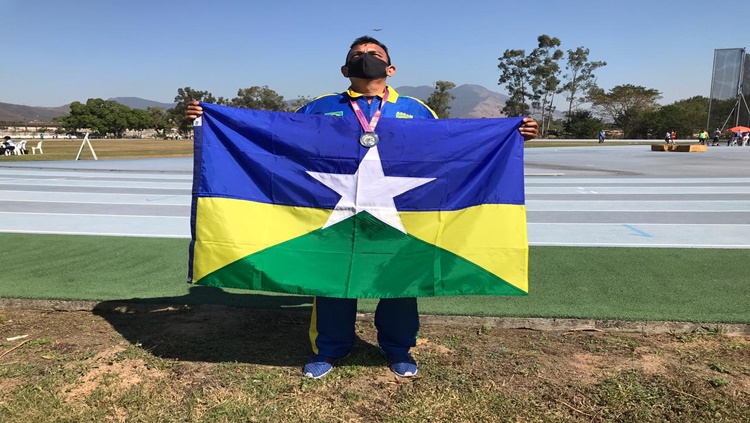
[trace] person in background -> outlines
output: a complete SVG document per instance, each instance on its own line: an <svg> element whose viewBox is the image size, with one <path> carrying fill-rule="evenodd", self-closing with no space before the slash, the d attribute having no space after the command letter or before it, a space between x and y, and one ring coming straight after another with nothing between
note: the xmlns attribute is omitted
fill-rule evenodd
<svg viewBox="0 0 750 423"><path fill-rule="evenodd" d="M701 131L698 137L700 146L701 145L705 145L708 137L708 133L706 130L702 130L704 131Z"/></svg>
<svg viewBox="0 0 750 423"><path fill-rule="evenodd" d="M671 133L671 142L672 144L676 144L677 135L676 131L672 130Z"/></svg>
<svg viewBox="0 0 750 423"><path fill-rule="evenodd" d="M1 153L4 155L8 154L12 154L14 149L15 149L15 144L11 137L6 135L3 139L3 146L2 144L3 149Z"/></svg>
<svg viewBox="0 0 750 423"><path fill-rule="evenodd" d="M719 128L716 128L713 134L713 141L712 145L714 146L718 146L719 144L719 143L721 132Z"/></svg>
<svg viewBox="0 0 750 423"><path fill-rule="evenodd" d="M736 131L738 132L733 133L731 137L728 139L727 146L735 145L739 145L740 142L742 137L742 132L740 131Z"/></svg>
<svg viewBox="0 0 750 423"><path fill-rule="evenodd" d="M599 143L603 143L605 139L606 134L604 130L602 129L601 128L598 135Z"/></svg>

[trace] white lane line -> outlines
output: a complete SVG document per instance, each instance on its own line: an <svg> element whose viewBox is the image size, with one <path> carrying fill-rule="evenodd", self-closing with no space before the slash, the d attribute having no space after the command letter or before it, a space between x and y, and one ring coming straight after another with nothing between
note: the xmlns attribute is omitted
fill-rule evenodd
<svg viewBox="0 0 750 423"><path fill-rule="evenodd" d="M0 169L0 178L5 179L6 177L13 178L23 177L30 180L46 179L53 177L67 180L70 179L93 179L97 178L106 179L141 179L178 180L176 181L185 180L189 181L193 179L192 173L188 174L180 175L156 173L140 173L128 172L124 173L115 171L110 171L98 173L86 173L73 171L69 172L5 172Z"/></svg>
<svg viewBox="0 0 750 423"><path fill-rule="evenodd" d="M686 210L664 209L649 209L645 210L641 209L613 209L575 208L567 208L553 209L526 207L527 212L588 212L611 213L735 213L750 212L750 208L730 209L703 209L697 208Z"/></svg>
<svg viewBox="0 0 750 423"><path fill-rule="evenodd" d="M177 189L191 190L193 183L163 182L158 181L150 182L142 182L136 181L130 182L124 181L120 182L116 181L82 181L78 180L74 181L70 180L64 181L60 181L60 183L53 183L57 180L37 180L33 181L24 181L24 185L32 186L67 187L84 187L107 188L133 188L131 189L146 188ZM0 180L0 185L11 185L14 183Z"/></svg>
<svg viewBox="0 0 750 423"><path fill-rule="evenodd" d="M596 193L598 192L585 188L581 187L577 187L577 189L586 193L598 194Z"/></svg>
<svg viewBox="0 0 750 423"><path fill-rule="evenodd" d="M87 201L77 200L73 201L55 200L48 200L36 199L32 200L28 199L6 199L0 198L0 201L7 202L32 203L68 204L85 204L124 205L147 206L190 206L191 204L189 198L187 201L179 203L171 203L154 201L138 202L124 202L102 201Z"/></svg>
<svg viewBox="0 0 750 423"><path fill-rule="evenodd" d="M190 205L192 197L190 194L179 194L160 196L141 194L107 193L69 193L30 191L4 191L0 190L0 201L7 202L24 202L57 203L96 204L149 205Z"/></svg>
<svg viewBox="0 0 750 423"><path fill-rule="evenodd" d="M22 183L27 183L31 181L38 181L39 179L20 178L16 177L9 177L7 178L0 178L0 183L5 183L7 182L8 184L19 183L24 182ZM49 179L43 179L46 181L67 181L67 179L63 178L53 178Z"/></svg>
<svg viewBox="0 0 750 423"><path fill-rule="evenodd" d="M71 214L34 213L15 214L9 213L3 213L0 217L0 232L29 233L79 233L95 235L110 234L148 236L190 237L190 216L135 216L113 215Z"/></svg>
<svg viewBox="0 0 750 423"><path fill-rule="evenodd" d="M176 216L154 215L139 215L117 214L103 214L81 213L58 213L36 212L12 212L0 211L0 215L4 214L7 215L16 215L27 216L25 215L42 216L69 217L77 216L75 217L97 217L128 218L141 219L146 218L165 219L163 218L172 219L185 219L187 216Z"/></svg>
<svg viewBox="0 0 750 423"><path fill-rule="evenodd" d="M610 179L605 177L599 178L579 178L567 177L566 178L533 176L525 180L527 185L548 184L565 184L578 186L591 184L597 186L606 186L610 185L615 186L634 184L675 185L712 184L719 185L723 183L734 184L746 184L750 183L750 178L743 177L733 178L714 178L710 177L704 178L661 178L657 177L651 178L638 178L618 177Z"/></svg>
<svg viewBox="0 0 750 423"><path fill-rule="evenodd" d="M628 226L628 222L610 223L535 223L529 222L527 225L529 242L538 245L591 245L654 246L684 246L714 248L721 246L740 248L750 243L750 224L707 224L703 223L691 224L669 223L665 224L643 223L633 223Z"/></svg>
<svg viewBox="0 0 750 423"><path fill-rule="evenodd" d="M740 224L710 223L695 223L691 224L683 223L638 223L638 225L645 226L643 225L662 226L683 226L700 227L698 226L714 227L719 226L736 227L738 226L743 227L745 226L750 227L750 224ZM617 223L600 223L590 222L565 223L543 222L538 223L532 223L535 225L554 225L558 226L563 225L587 225L585 226L594 225L592 226L600 225L604 226L611 225L620 225L627 222Z"/></svg>
<svg viewBox="0 0 750 423"><path fill-rule="evenodd" d="M684 194L698 195L713 194L750 194L750 185L746 186L668 186L658 187L650 186L642 187L612 186L596 187L596 191L591 190L583 187L572 187L568 186L554 187L540 187L526 186L525 191L527 195L532 194L580 194L582 191L596 193L600 195L627 194L637 194L641 195L650 194L659 194L663 195Z"/></svg>

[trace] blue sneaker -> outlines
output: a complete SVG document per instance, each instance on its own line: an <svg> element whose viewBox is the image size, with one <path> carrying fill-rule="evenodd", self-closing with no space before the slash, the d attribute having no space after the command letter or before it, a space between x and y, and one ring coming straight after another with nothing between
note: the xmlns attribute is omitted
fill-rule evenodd
<svg viewBox="0 0 750 423"><path fill-rule="evenodd" d="M390 363L389 366L390 370L398 376L403 377L412 377L416 375L418 371L418 366L415 360L409 355L405 357L397 360Z"/></svg>
<svg viewBox="0 0 750 423"><path fill-rule="evenodd" d="M334 360L330 359L315 359L305 365L303 369L303 376L306 378L319 379L325 376L332 370L333 366Z"/></svg>

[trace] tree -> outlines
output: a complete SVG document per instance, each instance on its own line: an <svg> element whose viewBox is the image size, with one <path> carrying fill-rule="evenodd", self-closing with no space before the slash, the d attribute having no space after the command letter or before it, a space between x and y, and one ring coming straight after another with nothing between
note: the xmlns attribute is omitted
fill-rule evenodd
<svg viewBox="0 0 750 423"><path fill-rule="evenodd" d="M154 128L155 124L151 114L148 110L138 109L131 109L129 117L129 129L131 129L139 132L139 136L142 137L142 132L147 129Z"/></svg>
<svg viewBox="0 0 750 423"><path fill-rule="evenodd" d="M538 37L538 47L531 52L529 61L531 80L531 86L533 90L535 100L532 102L532 106L541 112L541 120L540 131L542 138L544 138L552 118L554 97L558 89L560 82L558 76L561 71L558 62L563 56L562 50L556 48L561 44L559 39L544 34Z"/></svg>
<svg viewBox="0 0 750 423"><path fill-rule="evenodd" d="M575 139L579 139L596 138L598 133L603 127L603 123L601 119L594 117L591 111L585 110L575 110L568 115L564 125L564 129L566 134Z"/></svg>
<svg viewBox="0 0 750 423"><path fill-rule="evenodd" d="M626 138L641 138L646 136L643 132L643 119L650 112L657 110L659 106L656 102L662 96L658 90L627 84L616 86L607 92L600 88L591 89L589 95L592 102L602 115L610 117L614 122L616 126L622 129Z"/></svg>
<svg viewBox="0 0 750 423"><path fill-rule="evenodd" d="M70 113L66 116L55 118L68 133L77 133L81 129L91 128L94 125L93 118L87 110L85 105L77 101L75 101L70 104Z"/></svg>
<svg viewBox="0 0 750 423"><path fill-rule="evenodd" d="M656 112L651 120L652 126L650 129L652 134L660 136L668 130L674 130L683 139L690 138L704 129L708 118L708 112L709 98L701 96L696 96L688 99L678 101L666 106L662 107Z"/></svg>
<svg viewBox="0 0 750 423"><path fill-rule="evenodd" d="M98 104L96 110L101 119L100 121L102 125L97 131L104 136L111 134L116 138L122 138L125 131L131 128L134 120L132 117L132 109L113 100L108 100Z"/></svg>
<svg viewBox="0 0 750 423"><path fill-rule="evenodd" d="M165 131L173 126L169 121L167 111L159 107L147 107L146 112L150 115L153 125L153 127L159 135L164 136L166 135Z"/></svg>
<svg viewBox="0 0 750 423"><path fill-rule="evenodd" d="M563 76L565 82L559 92L565 94L565 98L568 103L568 108L567 115L570 115L577 106L586 101L590 90L596 88L596 78L593 72L597 69L608 64L603 61L589 61L588 58L590 52L588 48L579 47L575 50L568 50L567 64L565 68L568 73Z"/></svg>
<svg viewBox="0 0 750 423"><path fill-rule="evenodd" d="M737 110L735 109L736 103L736 98L725 99L723 100L713 98L710 104L711 110L710 121L708 121L708 129L715 128L726 129L724 124L729 124L726 126L734 126L734 117L736 117Z"/></svg>
<svg viewBox="0 0 750 423"><path fill-rule="evenodd" d="M426 102L427 106L431 108L435 112L439 118L448 118L450 113L450 102L456 97L449 91L456 87L455 83L440 80L435 83L435 88L429 97Z"/></svg>
<svg viewBox="0 0 750 423"><path fill-rule="evenodd" d="M184 119L187 109L188 103L192 101L198 101L210 103L215 103L216 99L210 92L195 90L189 87L178 88L178 93L174 100L176 104L174 108L170 109L168 113L169 120L173 126L175 126L179 128L180 133L185 134L191 130L192 123Z"/></svg>
<svg viewBox="0 0 750 423"><path fill-rule="evenodd" d="M311 101L313 99L307 96L301 96L297 98L288 102L287 110L290 112L295 112L302 107Z"/></svg>
<svg viewBox="0 0 750 423"><path fill-rule="evenodd" d="M501 111L507 116L525 116L530 114L530 107L527 102L529 99L534 100L534 95L531 91L531 84L529 72L531 59L526 56L525 50L509 49L504 52L503 56L498 59L501 62L497 65L501 72L498 85L505 85L509 98Z"/></svg>
<svg viewBox="0 0 750 423"><path fill-rule="evenodd" d="M260 110L281 111L287 111L289 107L283 97L267 86L257 87L259 86L252 86L254 87L239 89L236 97L230 101L230 106L245 108Z"/></svg>

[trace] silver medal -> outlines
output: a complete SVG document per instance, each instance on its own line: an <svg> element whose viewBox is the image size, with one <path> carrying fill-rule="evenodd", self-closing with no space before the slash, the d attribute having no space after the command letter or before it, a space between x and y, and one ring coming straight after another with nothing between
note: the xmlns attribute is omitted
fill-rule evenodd
<svg viewBox="0 0 750 423"><path fill-rule="evenodd" d="M362 134L359 141L361 145L367 148L373 147L374 146L378 144L379 140L379 136L376 134L372 132L364 132L366 133Z"/></svg>

